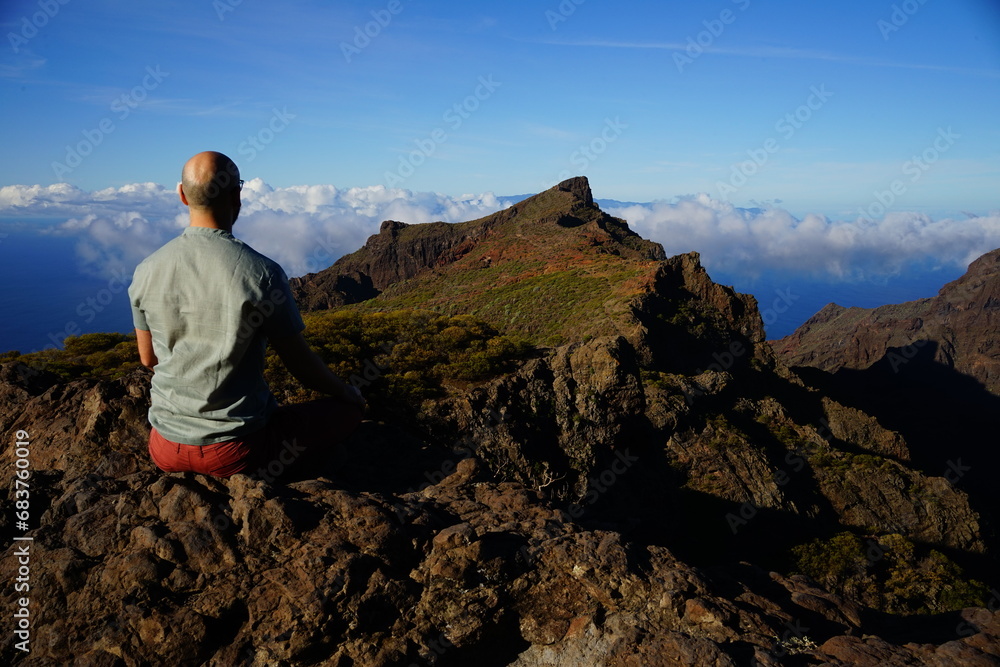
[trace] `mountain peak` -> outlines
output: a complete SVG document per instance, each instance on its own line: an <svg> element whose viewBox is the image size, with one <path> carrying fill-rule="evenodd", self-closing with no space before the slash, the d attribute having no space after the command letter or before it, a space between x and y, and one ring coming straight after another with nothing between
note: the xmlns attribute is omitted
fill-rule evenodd
<svg viewBox="0 0 1000 667"><path fill-rule="evenodd" d="M503 210L476 220L457 223L434 222L415 225L387 219L359 250L339 258L329 269L290 280L297 303L305 310L319 310L367 301L389 290L393 296L416 290L426 297L428 308L455 302L480 291L567 271L587 274L578 278L603 281L601 285L627 289L620 281L654 274L653 264L666 258L662 247L635 234L623 220L608 215L595 204L587 177L573 177Z"/></svg>
<svg viewBox="0 0 1000 667"><path fill-rule="evenodd" d="M391 310L416 307L446 313L465 313L483 320L504 334L548 347L605 336L623 336L650 358L663 352L665 340L672 340L664 360L679 367L710 363L715 343L698 339L711 330L726 338L732 328L746 350L755 349L764 337L754 300L721 287L708 278L695 252L668 260L662 246L633 232L625 221L605 213L594 202L588 179L581 176L566 180L495 214L467 222L411 224L387 220L359 251L344 256L326 270L291 280L294 297L304 310L320 310L354 304L365 310ZM686 336L687 323L697 328L701 335ZM681 308L680 304L693 300L700 305Z"/></svg>
<svg viewBox="0 0 1000 667"><path fill-rule="evenodd" d="M571 193L588 205L593 205L594 201L588 178L584 176L578 176L563 181L556 186L555 189Z"/></svg>
<svg viewBox="0 0 1000 667"><path fill-rule="evenodd" d="M939 293L938 299L943 299L961 304L976 299L977 294L982 294L984 287L988 288L986 295L989 300L1000 295L1000 249L996 249L981 256L970 263L965 274L957 279L943 286Z"/></svg>
<svg viewBox="0 0 1000 667"><path fill-rule="evenodd" d="M968 273L984 277L991 276L1000 273L1000 249L995 249L983 255L972 262L968 268Z"/></svg>

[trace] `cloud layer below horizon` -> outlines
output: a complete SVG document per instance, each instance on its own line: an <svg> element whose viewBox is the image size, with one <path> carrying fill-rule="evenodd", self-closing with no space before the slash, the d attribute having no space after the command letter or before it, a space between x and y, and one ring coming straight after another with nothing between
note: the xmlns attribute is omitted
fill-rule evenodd
<svg viewBox="0 0 1000 667"><path fill-rule="evenodd" d="M608 213L625 219L634 231L663 245L668 255L698 250L707 269L752 277L771 271L802 274L818 280L858 281L896 275L915 263L964 268L977 257L1000 246L1000 210L986 216L935 220L918 213L890 212L881 220L831 220L819 214L797 218L782 208L742 209L700 193L666 202L605 207ZM344 189L323 185L274 188L256 178L245 185L243 210L234 233L250 245L281 263L291 277L321 270L343 255L360 248L387 218L409 223L458 222L475 219L510 206L514 201L487 193L457 197L376 186ZM7 220L3 229L11 236L30 230L38 219L62 221L45 227L45 232L76 236L81 269L94 275L130 274L139 261L175 235L187 224L187 213L174 191L157 184L145 183L89 192L64 184L45 186L12 185L0 188L0 217Z"/></svg>

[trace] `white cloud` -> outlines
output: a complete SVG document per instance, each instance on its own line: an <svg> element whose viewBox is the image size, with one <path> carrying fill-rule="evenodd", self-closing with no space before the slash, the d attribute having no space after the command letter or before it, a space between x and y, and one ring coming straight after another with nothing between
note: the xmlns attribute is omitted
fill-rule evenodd
<svg viewBox="0 0 1000 667"><path fill-rule="evenodd" d="M695 250L701 253L707 268L750 277L773 269L808 274L818 278L856 280L898 274L910 263L932 260L941 265L964 266L982 254L1000 246L1000 212L976 218L934 220L922 214L902 212L887 214L883 220L832 220L817 214L798 219L782 208L740 209L702 193L665 202L609 208L607 212L627 220L636 232L663 245L669 255ZM259 179L248 181L243 192L243 208L234 233L252 246L279 262L291 276L322 270L342 255L357 250L386 218L415 224L435 221L460 222L485 216L511 204L491 193L455 196L374 186L341 190L331 184L274 188ZM8 186L0 188L0 216L7 218L65 218L56 233L78 236L79 261L87 272L105 276L123 270L131 272L137 262L175 235L187 224L187 213L173 189L149 182L87 192L66 184L47 186Z"/></svg>
<svg viewBox="0 0 1000 667"><path fill-rule="evenodd" d="M49 186L33 185L35 186L15 185L0 187L0 212L7 214L30 213L47 213L52 210L60 210L59 207L82 203L87 197L87 193L74 186L64 183L59 183Z"/></svg>
<svg viewBox="0 0 1000 667"><path fill-rule="evenodd" d="M324 269L342 255L360 248L371 234L376 234L382 221L392 219L414 224L437 221L460 222L488 215L509 205L491 193L453 197L440 194L374 186L341 190L331 185L299 186L275 189L255 178L244 187L244 206L234 232L252 246L279 262L290 275L299 275Z"/></svg>
<svg viewBox="0 0 1000 667"><path fill-rule="evenodd" d="M453 197L440 194L374 186L341 190L330 184L274 188L257 178L246 183L243 192L243 207L233 233L253 247L279 262L291 276L322 270L342 255L360 248L370 235L377 233L382 220L391 219L412 223L439 221L460 222L488 215L509 205L491 193ZM139 183L89 193L70 185L34 186L17 185L0 188L0 216L23 219L65 217L54 233L78 235L77 253L85 272L110 276L124 268L129 274L140 260L174 236L187 224L187 214L174 189L151 183Z"/></svg>
<svg viewBox="0 0 1000 667"><path fill-rule="evenodd" d="M634 231L663 245L668 255L695 250L700 252L706 268L751 276L772 270L795 272L819 277L855 280L898 274L911 264L931 259L942 265L965 266L984 253L1000 247L1000 211L976 218L934 220L923 214L893 211L880 220L831 220L821 215L807 215L800 220L781 208L758 210L740 209L704 194L681 197L673 203L664 202L607 209L609 213L627 220Z"/></svg>

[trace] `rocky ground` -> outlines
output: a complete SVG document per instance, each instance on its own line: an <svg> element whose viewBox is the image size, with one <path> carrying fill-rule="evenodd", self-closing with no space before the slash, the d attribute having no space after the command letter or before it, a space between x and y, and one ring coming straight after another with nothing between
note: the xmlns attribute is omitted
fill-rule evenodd
<svg viewBox="0 0 1000 667"><path fill-rule="evenodd" d="M30 436L33 531L30 549L31 653L24 655L7 642L2 660L21 664L402 665L776 665L782 664L1000 665L1000 612L974 609L904 621L870 613L799 576L784 576L745 562L695 568L679 559L669 547L628 539L625 528L590 520L586 501L572 506L546 499L546 489L497 480L482 459L461 446L442 450L377 421L367 421L330 469L313 478L283 483L239 475L224 481L191 474L161 474L151 466L143 449L147 378L142 372L118 381L80 380L66 384L43 375L24 380L11 363L0 370L5 467L11 469L13 433L20 429ZM602 478L610 486L627 485L632 450ZM0 562L3 581L14 581L18 566L13 545ZM6 544L15 529L4 515Z"/></svg>

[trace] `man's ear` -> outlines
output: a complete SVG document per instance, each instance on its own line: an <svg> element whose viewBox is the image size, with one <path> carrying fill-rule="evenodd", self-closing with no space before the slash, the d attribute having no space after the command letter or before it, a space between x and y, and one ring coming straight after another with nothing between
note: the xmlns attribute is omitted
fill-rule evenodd
<svg viewBox="0 0 1000 667"><path fill-rule="evenodd" d="M186 206L190 205L189 204L186 198L185 194L183 190L183 184L178 182L177 187L177 192L182 203Z"/></svg>
<svg viewBox="0 0 1000 667"><path fill-rule="evenodd" d="M233 188L230 193L230 203L231 221L231 225L234 225L238 218L241 210L242 202L240 192L238 188Z"/></svg>

